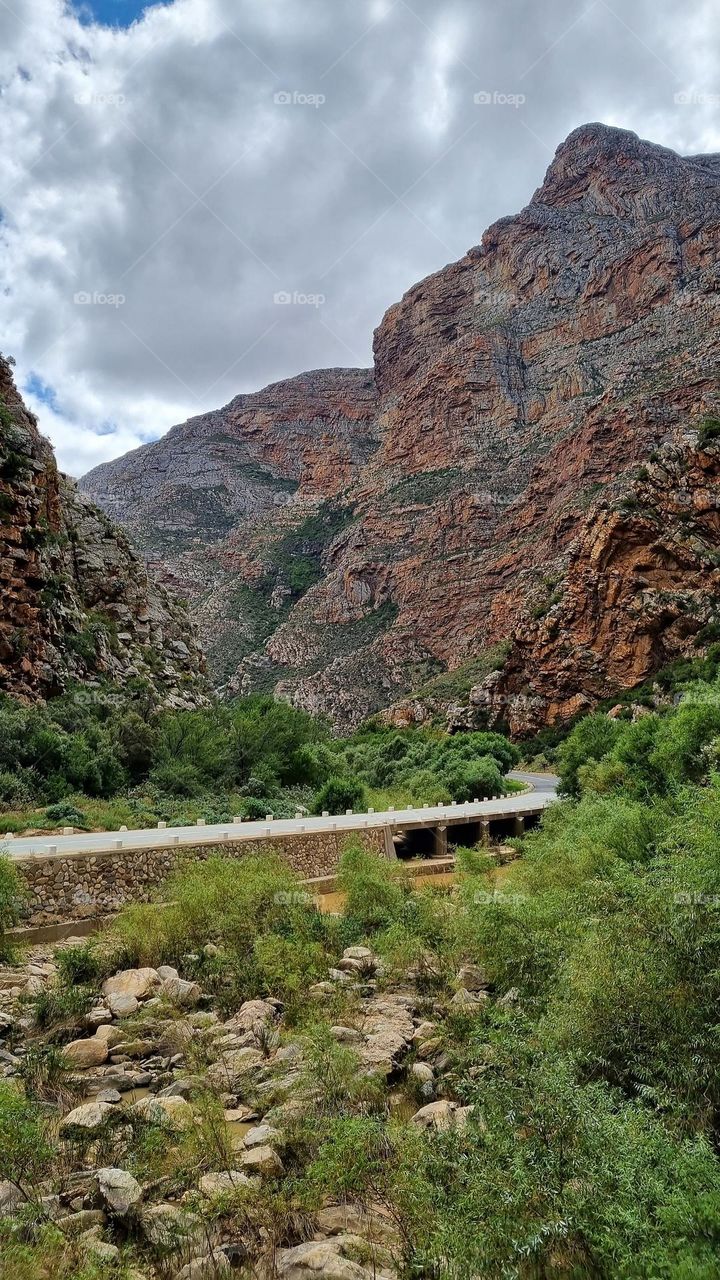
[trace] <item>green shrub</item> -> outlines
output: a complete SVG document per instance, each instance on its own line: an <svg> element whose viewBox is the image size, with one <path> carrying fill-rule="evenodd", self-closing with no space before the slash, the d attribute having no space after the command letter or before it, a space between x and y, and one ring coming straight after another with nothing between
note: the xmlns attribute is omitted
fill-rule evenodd
<svg viewBox="0 0 720 1280"><path fill-rule="evenodd" d="M319 814L326 810L330 813L336 815L343 814L349 809L361 812L366 804L365 790L362 784L355 779L336 777L331 777L320 790L315 797L312 804L312 813Z"/></svg>
<svg viewBox="0 0 720 1280"><path fill-rule="evenodd" d="M52 1157L52 1150L46 1138L44 1114L41 1107L24 1097L15 1084L8 1081L0 1081L0 1180L6 1180L22 1190L28 1198L36 1197L39 1183L46 1177Z"/></svg>
<svg viewBox="0 0 720 1280"><path fill-rule="evenodd" d="M6 931L19 923L21 917L22 907L26 896L23 887L19 874L7 855L0 849L0 959L10 953Z"/></svg>

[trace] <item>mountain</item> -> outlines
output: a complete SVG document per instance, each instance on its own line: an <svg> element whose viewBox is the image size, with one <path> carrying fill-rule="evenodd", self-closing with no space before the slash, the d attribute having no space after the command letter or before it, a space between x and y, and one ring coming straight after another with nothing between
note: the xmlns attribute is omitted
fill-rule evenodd
<svg viewBox="0 0 720 1280"><path fill-rule="evenodd" d="M124 684L135 676L151 684L159 701L173 707L190 707L207 701L204 661L185 609L151 578L141 557L132 548L127 536L58 470L50 444L38 433L37 425L14 386L10 363L0 358L0 691L31 701L61 693L72 680L94 683L101 679Z"/></svg>
<svg viewBox="0 0 720 1280"><path fill-rule="evenodd" d="M717 631L720 548L717 329L720 312L720 156L682 157L624 131L594 124L577 129L559 148L541 187L524 211L496 222L466 256L415 286L387 313L375 335L374 370L325 370L290 379L175 428L161 440L91 472L81 485L103 508L122 521L170 582L194 600L215 679L233 690L272 689L346 727L385 707L397 723L435 719L463 725L505 722L518 735L571 715L619 689L631 687L688 650L700 653Z"/></svg>

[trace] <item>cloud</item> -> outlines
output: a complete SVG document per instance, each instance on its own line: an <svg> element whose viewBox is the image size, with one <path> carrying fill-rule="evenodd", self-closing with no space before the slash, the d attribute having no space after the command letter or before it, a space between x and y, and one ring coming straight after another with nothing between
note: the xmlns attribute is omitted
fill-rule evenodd
<svg viewBox="0 0 720 1280"><path fill-rule="evenodd" d="M383 312L413 282L465 252L491 221L526 204L563 136L588 119L620 124L684 152L720 149L718 18L708 0L622 0L537 5L536 0L208 0L184 0L152 9L126 30L83 23L59 0L9 0L0 7L0 314L3 350L16 356L21 383L35 376L54 396L29 396L66 469L75 473L165 431L172 423L225 402L235 394L311 367L371 363L371 335ZM693 101L678 105L673 95L687 89ZM496 99L487 106L473 102L483 92ZM520 106L502 100L515 94L526 98Z"/></svg>

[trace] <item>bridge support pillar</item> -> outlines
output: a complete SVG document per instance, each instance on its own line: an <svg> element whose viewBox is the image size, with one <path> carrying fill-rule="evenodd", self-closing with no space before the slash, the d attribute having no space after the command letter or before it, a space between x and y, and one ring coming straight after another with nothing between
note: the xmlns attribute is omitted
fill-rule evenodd
<svg viewBox="0 0 720 1280"><path fill-rule="evenodd" d="M514 820L514 829L513 833L515 837L523 837L525 830L525 821L523 815L515 815Z"/></svg>
<svg viewBox="0 0 720 1280"><path fill-rule="evenodd" d="M480 822L480 842L484 847L488 847L490 844L490 826L489 821L484 820Z"/></svg>
<svg viewBox="0 0 720 1280"><path fill-rule="evenodd" d="M434 848L433 857L446 857L448 852L447 826L439 826L434 829Z"/></svg>

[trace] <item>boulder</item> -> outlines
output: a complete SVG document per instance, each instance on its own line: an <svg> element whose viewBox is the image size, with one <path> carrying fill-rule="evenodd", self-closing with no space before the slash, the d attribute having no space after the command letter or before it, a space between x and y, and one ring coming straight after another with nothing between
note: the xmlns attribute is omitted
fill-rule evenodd
<svg viewBox="0 0 720 1280"><path fill-rule="evenodd" d="M274 1023L278 1016L276 1008L267 1001L257 999L244 1002L240 1009L226 1025L229 1029L237 1031L251 1031L256 1032L263 1029L266 1025Z"/></svg>
<svg viewBox="0 0 720 1280"><path fill-rule="evenodd" d="M217 1249L211 1254L207 1254L194 1258L184 1266L177 1274L177 1280L220 1280L231 1275L232 1268L228 1258L222 1250Z"/></svg>
<svg viewBox="0 0 720 1280"><path fill-rule="evenodd" d="M456 978L458 987L463 988L471 992L478 992L483 990L489 986L489 981L485 972L478 964L469 963L460 968Z"/></svg>
<svg viewBox="0 0 720 1280"><path fill-rule="evenodd" d="M61 1122L59 1131L62 1135L72 1136L73 1132L91 1134L101 1129L111 1116L117 1116L117 1109L113 1104L97 1101L92 1101L79 1106L66 1115Z"/></svg>
<svg viewBox="0 0 720 1280"><path fill-rule="evenodd" d="M161 979L157 969L146 967L144 968L124 970L109 978L103 984L102 991L109 1003L110 996L133 996L137 1001L155 993L156 988L160 985Z"/></svg>
<svg viewBox="0 0 720 1280"><path fill-rule="evenodd" d="M259 1050L249 1047L227 1052L222 1059L208 1067L207 1078L211 1085L230 1091L236 1090L242 1082L244 1076L265 1066L265 1059Z"/></svg>
<svg viewBox="0 0 720 1280"><path fill-rule="evenodd" d="M264 1123L255 1126L248 1130L244 1137L243 1142L246 1149L250 1149L266 1145L270 1146L277 1145L281 1139L281 1135L279 1131L269 1124Z"/></svg>
<svg viewBox="0 0 720 1280"><path fill-rule="evenodd" d="M139 1007L139 1003L136 997L130 994L117 993L108 996L108 1005L114 1018L121 1019L127 1018L137 1013Z"/></svg>
<svg viewBox="0 0 720 1280"><path fill-rule="evenodd" d="M120 1259L120 1251L118 1247L101 1239L99 1235L99 1227L94 1227L80 1236L80 1243L86 1255L103 1266L113 1265Z"/></svg>
<svg viewBox="0 0 720 1280"><path fill-rule="evenodd" d="M242 1166L242 1170L248 1174L256 1174L267 1177L281 1176L284 1171L283 1163L275 1150L270 1145L261 1145L245 1151L240 1155L239 1162Z"/></svg>
<svg viewBox="0 0 720 1280"><path fill-rule="evenodd" d="M195 1214L185 1211L175 1204L161 1203L144 1208L140 1220L142 1233L147 1242L157 1248L169 1249L184 1247L187 1251L189 1242L193 1242L192 1247L200 1249L205 1238L201 1221Z"/></svg>
<svg viewBox="0 0 720 1280"><path fill-rule="evenodd" d="M463 1010L476 1012L486 1004L487 1004L490 998L487 991L481 990L474 992L464 988L460 988L451 999L450 1003L454 1008Z"/></svg>
<svg viewBox="0 0 720 1280"><path fill-rule="evenodd" d="M188 1123L192 1117L192 1108L186 1099L180 1096L150 1096L137 1100L127 1110L152 1123L179 1128Z"/></svg>
<svg viewBox="0 0 720 1280"><path fill-rule="evenodd" d="M63 1047L63 1054L73 1068L87 1068L101 1065L105 1063L109 1055L109 1049L106 1041L94 1036L90 1038L73 1041Z"/></svg>
<svg viewBox="0 0 720 1280"><path fill-rule="evenodd" d="M194 982L183 980L178 975L164 979L159 989L159 994L173 1004L182 1007L190 1008L196 1006L201 998L202 994L200 986Z"/></svg>
<svg viewBox="0 0 720 1280"><path fill-rule="evenodd" d="M103 1024L96 1029L95 1038L99 1040L104 1040L110 1050L121 1042L122 1042L124 1033L116 1026Z"/></svg>
<svg viewBox="0 0 720 1280"><path fill-rule="evenodd" d="M343 1256L342 1248L346 1237L338 1237L332 1241L310 1242L298 1245L293 1248L278 1251L275 1261L278 1277L282 1280L307 1280L314 1276L321 1276L326 1280L370 1280L374 1272ZM355 1241L356 1237L348 1237L349 1240Z"/></svg>
<svg viewBox="0 0 720 1280"><path fill-rule="evenodd" d="M459 1108L456 1102L445 1099L441 1099L423 1106L411 1118L411 1122L421 1128L442 1130L454 1127L462 1127L471 1108Z"/></svg>
<svg viewBox="0 0 720 1280"><path fill-rule="evenodd" d="M201 1194L210 1199L226 1194L240 1187L253 1185L251 1178L246 1174L238 1170L233 1170L214 1173L209 1173L202 1176L198 1184Z"/></svg>
<svg viewBox="0 0 720 1280"><path fill-rule="evenodd" d="M142 1189L136 1179L128 1172L118 1168L111 1167L98 1170L95 1176L100 1197L113 1214L119 1217L124 1217L138 1204L142 1196Z"/></svg>

